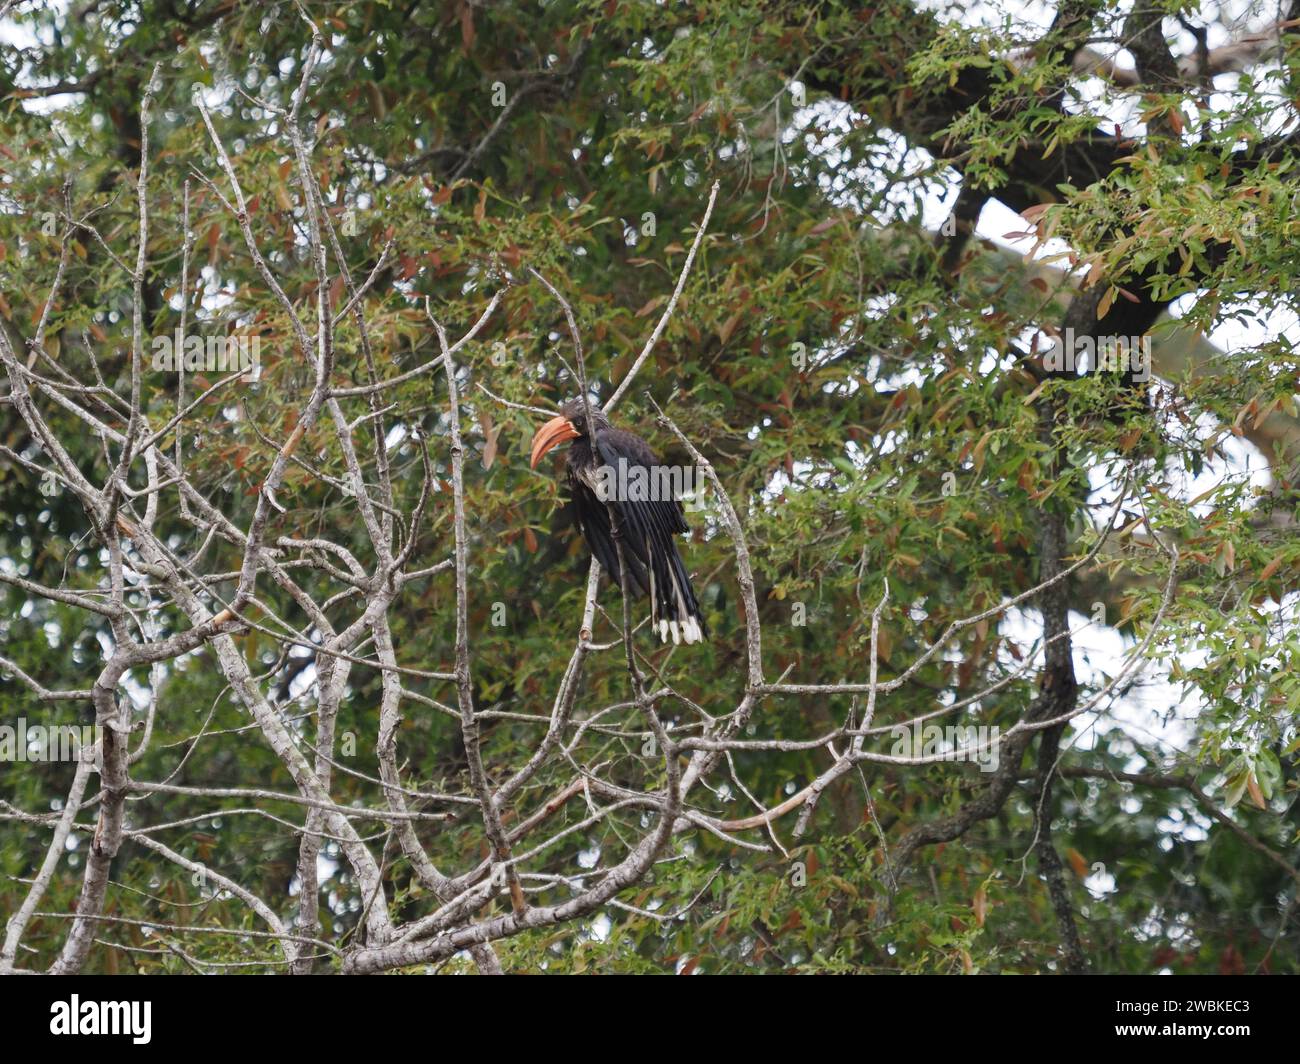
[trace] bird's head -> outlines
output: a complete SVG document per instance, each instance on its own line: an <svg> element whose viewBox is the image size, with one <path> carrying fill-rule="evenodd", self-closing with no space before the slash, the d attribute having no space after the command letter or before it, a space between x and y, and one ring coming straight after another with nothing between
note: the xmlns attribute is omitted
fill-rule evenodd
<svg viewBox="0 0 1300 1064"><path fill-rule="evenodd" d="M540 427L533 438L529 465L534 469L545 454L562 442L589 436L586 411L581 399L574 399L565 404L558 415ZM591 417L597 429L608 426L608 421L594 403L591 408Z"/></svg>

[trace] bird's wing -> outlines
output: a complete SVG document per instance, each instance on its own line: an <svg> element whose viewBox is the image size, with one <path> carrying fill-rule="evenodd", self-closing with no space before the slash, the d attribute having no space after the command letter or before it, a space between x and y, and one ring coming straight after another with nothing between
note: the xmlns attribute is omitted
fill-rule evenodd
<svg viewBox="0 0 1300 1064"><path fill-rule="evenodd" d="M692 643L706 634L701 611L684 564L675 546L674 535L689 532L681 505L671 494L673 485L664 467L644 441L629 433L610 428L597 434L595 441L598 460L613 472L619 489L610 503L623 531L628 551L648 574L653 619L663 639L671 632L675 642L682 634ZM611 573L617 574L617 553L612 566L602 562Z"/></svg>
<svg viewBox="0 0 1300 1064"><path fill-rule="evenodd" d="M574 514L584 539L602 567L616 579L619 572L618 557L611 527L609 510L578 470L570 467L568 475ZM630 586L640 595L648 594L649 584L646 576L644 559L629 549L625 554Z"/></svg>

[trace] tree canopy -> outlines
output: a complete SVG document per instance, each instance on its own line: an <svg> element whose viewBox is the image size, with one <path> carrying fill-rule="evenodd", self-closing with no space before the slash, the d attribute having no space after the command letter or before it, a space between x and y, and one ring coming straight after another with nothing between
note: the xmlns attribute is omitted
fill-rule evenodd
<svg viewBox="0 0 1300 1064"><path fill-rule="evenodd" d="M1300 13L1265 4L1068 0L1052 5L777 0L274 3L91 0L0 5L0 649L0 969L106 972L397 971L995 973L1300 971L1296 903L1300 887L1297 330ZM589 399L674 466L700 471L681 548L711 632L702 645L663 646L582 545L551 458L529 469L531 437L586 379ZM95 727L85 755L45 756L64 727Z"/></svg>

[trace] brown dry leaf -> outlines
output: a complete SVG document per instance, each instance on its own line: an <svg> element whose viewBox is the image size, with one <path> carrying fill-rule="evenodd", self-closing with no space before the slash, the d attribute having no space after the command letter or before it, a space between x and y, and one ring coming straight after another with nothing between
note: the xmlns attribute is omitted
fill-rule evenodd
<svg viewBox="0 0 1300 1064"><path fill-rule="evenodd" d="M485 437L485 444L482 454L482 462L484 470L490 470L498 452L498 440L501 429L495 427L490 413L485 409L479 414L479 422Z"/></svg>
<svg viewBox="0 0 1300 1064"><path fill-rule="evenodd" d="M467 53L471 50L475 40L476 32L474 24L473 9L469 3L463 2L459 5L459 18L464 51Z"/></svg>
<svg viewBox="0 0 1300 1064"><path fill-rule="evenodd" d="M1284 560L1285 556L1285 551L1278 553L1272 560L1271 559L1260 573L1259 578L1262 581L1266 581L1272 577L1280 567Z"/></svg>
<svg viewBox="0 0 1300 1064"><path fill-rule="evenodd" d="M1252 800L1257 807L1261 809L1267 808L1267 804L1254 772L1250 772L1247 777L1247 790Z"/></svg>
<svg viewBox="0 0 1300 1064"><path fill-rule="evenodd" d="M742 308L725 321L718 331L718 335L720 343L725 346L739 322L744 312L744 308Z"/></svg>
<svg viewBox="0 0 1300 1064"><path fill-rule="evenodd" d="M893 648L893 642L889 632L888 628L882 625L878 630L877 639L877 649L880 659L886 662L890 661Z"/></svg>

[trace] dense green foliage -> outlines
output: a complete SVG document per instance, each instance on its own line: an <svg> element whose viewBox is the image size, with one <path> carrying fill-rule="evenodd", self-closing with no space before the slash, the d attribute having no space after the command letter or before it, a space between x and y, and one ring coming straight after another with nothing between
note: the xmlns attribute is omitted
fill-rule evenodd
<svg viewBox="0 0 1300 1064"><path fill-rule="evenodd" d="M1151 128L1098 147L1101 107L1060 107L1064 43L1019 68L999 58L1038 34L902 2L308 3L328 46L304 109L318 179L354 277L365 279L389 242L394 250L364 301L381 377L437 356L422 300L459 336L511 277L500 311L463 351L474 685L490 777L504 780L537 745L577 633L588 556L565 514L556 466L527 467L536 416L488 398L549 407L575 394L563 311L526 269L533 266L572 301L600 395L621 382L672 291L715 179L721 187L708 235L663 339L615 416L675 463L690 459L655 416L651 396L711 461L741 516L758 585L766 679L817 684L866 680L873 612L889 583L878 643L882 679L899 675L948 625L1035 586L1045 514L1065 521L1069 564L1097 545L1127 476L1132 488L1102 554L1067 582L1072 622L1109 650L1078 670L1083 706L1143 639L1157 707L1131 677L1065 729L1050 819L1087 958L1101 972L1298 971L1296 749L1300 688L1297 502L1282 446L1268 487L1243 472L1241 434L1295 418L1296 353L1275 326L1219 366L1163 370L1148 393L1109 375L1042 382L1024 368L1037 329L1061 327L1064 303L989 242L933 232L947 211L991 196L1030 214L1021 228L1069 246L1109 333L1145 332L1171 301L1202 331L1294 308L1295 173L1286 64L1198 110L1196 85L1140 97ZM39 322L62 252L46 213L91 218L106 244L77 231L44 348L86 384L92 344L111 388L130 390L131 278L110 255L134 257L140 100L156 61L146 332L169 335L185 299L206 331L261 336L262 377L206 404L184 444L197 485L242 524L311 383L285 318L213 188L229 193L192 95L201 87L248 198L252 229L289 297L310 321L317 280L304 248L302 191L281 125L257 101L287 107L310 34L289 3L104 1L81 13L12 13L40 45L0 52L0 314L19 352ZM972 764L862 765L829 787L798 839L792 814L734 844L704 830L677 835L650 876L618 900L672 920L621 907L496 943L505 969L559 972L1047 972L1060 968L1061 935L1036 848L1034 740L997 812L895 867L890 854L915 826L959 812L990 780ZM114 863L106 913L91 971L188 971L171 941L200 963L278 960L271 940L146 931L145 923L265 930L247 908L129 839ZM283 768L203 648L156 674L134 669L119 697L159 691L153 742L131 777L199 787L294 789ZM239 882L292 918L302 808L287 802L154 793L129 800L129 827L170 824L157 838ZM1009 730L1039 694L1040 615L1029 605L966 630L874 708L878 726L912 719L1009 678L958 718ZM38 443L8 405L0 409L0 566L46 586L102 587L108 557L73 492L40 489ZM638 634L644 666L689 699L660 706L675 730L730 712L745 693L745 636L732 545L707 505L684 549L713 632L707 645L666 649ZM420 565L446 559L453 535L445 380L436 372L384 393L396 500L409 513L422 484L421 433L441 482L417 542ZM89 688L109 636L103 618L0 584L0 654L49 688ZM341 536L360 557L371 553L333 436L314 428L280 491L274 536ZM0 910L14 911L48 844L50 826L16 816L58 808L73 766L0 763ZM830 753L742 750L690 800L723 820L774 805L826 770ZM470 794L457 717L407 700L397 746L410 788ZM393 613L398 660L414 669L447 670L454 658L454 587L446 571L407 587ZM341 708L334 799L373 805L379 671L357 665ZM254 628L237 642L306 745L314 741L309 658ZM615 861L644 828L644 811L626 809L551 845L527 870L575 879ZM861 697L768 695L742 737L810 740L863 713ZM627 788L664 785L631 706L586 736L582 763ZM332 842L325 846L321 938L350 944L366 901ZM486 854L482 824L459 806L417 831L437 864L461 872ZM91 723L88 701L45 701L9 671L0 678L1 722ZM578 696L578 719L629 698L622 652L593 657ZM100 442L47 402L42 407L87 476L102 484L110 469ZM393 845L383 865L396 919L422 916L433 904ZM93 808L39 908L65 914L75 907ZM573 766L556 759L510 801L507 824L528 817L572 778ZM48 967L67 933L67 920L38 915L25 936L22 967ZM176 411L175 376L145 374L145 410L158 428ZM352 320L339 326L338 385L366 380ZM203 547L168 496L158 526L187 557ZM190 292L179 290L186 182L196 247ZM618 591L603 586L597 640L617 638ZM269 613L306 620L265 577L257 590ZM206 572L237 568L239 552L219 540L202 559ZM451 683L406 677L409 690L449 705ZM1155 537L1179 545L1175 592L1160 613L1171 564ZM163 632L185 628L184 617L134 603ZM587 815L580 796L555 813L554 830ZM322 573L302 576L321 600L339 588ZM27 87L61 82L81 91L33 98ZM357 821L378 854L385 825ZM574 883L551 882L537 898L566 898ZM1094 31L1123 19L1098 3Z"/></svg>

